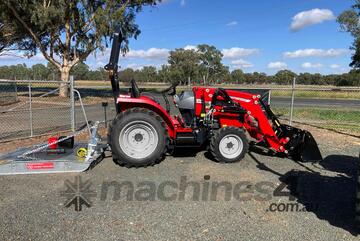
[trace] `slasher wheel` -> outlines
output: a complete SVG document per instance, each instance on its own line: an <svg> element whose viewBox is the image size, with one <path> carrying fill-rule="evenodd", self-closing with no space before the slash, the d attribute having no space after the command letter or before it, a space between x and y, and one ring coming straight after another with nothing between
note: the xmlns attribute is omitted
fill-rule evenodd
<svg viewBox="0 0 360 241"><path fill-rule="evenodd" d="M243 159L248 150L248 141L245 134L242 129L234 127L225 127L215 131L210 143L210 151L217 162L230 163L239 161Z"/></svg>
<svg viewBox="0 0 360 241"><path fill-rule="evenodd" d="M79 148L76 153L78 157L82 157L80 158L86 157L87 153L87 149L85 148Z"/></svg>
<svg viewBox="0 0 360 241"><path fill-rule="evenodd" d="M152 165L161 161L167 149L168 135L166 126L162 118L152 111L141 108L132 108L118 115L111 125L108 134L108 140L111 148L114 161L121 165L129 167L136 167Z"/></svg>

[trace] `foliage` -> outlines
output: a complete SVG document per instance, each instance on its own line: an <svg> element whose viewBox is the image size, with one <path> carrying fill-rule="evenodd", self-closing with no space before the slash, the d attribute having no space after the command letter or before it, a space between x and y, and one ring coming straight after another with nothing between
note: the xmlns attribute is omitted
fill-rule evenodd
<svg viewBox="0 0 360 241"><path fill-rule="evenodd" d="M168 59L168 63L170 66L171 75L170 75L173 80L173 81L177 81L184 84L188 82L189 78L191 80L196 78L197 77L199 73L200 55L194 50L193 49L187 50L181 48L179 49L175 49L174 51L170 51L170 54Z"/></svg>
<svg viewBox="0 0 360 241"><path fill-rule="evenodd" d="M61 74L61 79L67 82L72 67L85 60L92 53L97 50L103 50L109 42L111 35L119 25L124 38L121 48L124 53L128 50L128 38L136 37L140 34L139 26L135 23L135 17L137 13L141 11L143 6L155 5L158 0L100 0L94 1L70 0L59 0L55 1L49 0L20 1L14 0L2 0L0 3L0 21L2 28L8 29L0 35L0 47L5 48L10 46L17 50L22 50L26 56L34 56L39 50L47 61L58 68ZM67 96L67 89L63 84L59 95Z"/></svg>
<svg viewBox="0 0 360 241"><path fill-rule="evenodd" d="M261 73L256 72L252 73L245 73L239 69L234 70L230 73L226 67L225 70L217 74L216 79L214 83L243 84L276 84L280 85L291 84L293 77L296 76L296 83L302 85L323 85L346 86L360 86L360 71L353 70L348 73L337 75L326 75L307 73L301 73L297 75L289 70L282 70L271 76ZM119 77L121 82L129 82L133 79L139 82L156 82L171 83L181 79L183 84L187 84L187 79L179 66L184 66L178 63L175 67L168 65L163 65L159 70L152 66L147 66L141 69L135 70L128 68L119 71ZM46 65L41 64L37 64L29 68L24 64L7 66L0 66L0 79L15 79L60 80L60 74L57 68L50 63ZM72 73L74 76L75 80L107 80L108 76L106 72L103 68L92 70L84 63L80 63L73 68ZM203 79L201 75L201 66L197 66L198 69L194 68L193 71L198 74L191 78L191 84L203 84Z"/></svg>
<svg viewBox="0 0 360 241"><path fill-rule="evenodd" d="M339 23L342 30L348 32L354 37L354 41L351 47L352 51L353 49L352 61L350 64L350 66L356 69L360 69L360 15L360 0L355 0L355 4L353 5L351 9L345 11L339 15L337 20Z"/></svg>

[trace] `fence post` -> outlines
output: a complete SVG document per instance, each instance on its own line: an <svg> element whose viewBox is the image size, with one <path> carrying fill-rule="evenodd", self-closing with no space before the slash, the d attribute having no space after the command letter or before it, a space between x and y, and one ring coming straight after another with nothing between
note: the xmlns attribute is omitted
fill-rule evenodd
<svg viewBox="0 0 360 241"><path fill-rule="evenodd" d="M270 88L268 95L268 105L271 105L271 90Z"/></svg>
<svg viewBox="0 0 360 241"><path fill-rule="evenodd" d="M70 78L70 108L70 112L71 128L72 132L75 132L75 106L74 89L74 76L71 75Z"/></svg>
<svg viewBox="0 0 360 241"><path fill-rule="evenodd" d="M16 76L15 78L14 85L15 97L15 101L18 102L18 98L17 85Z"/></svg>
<svg viewBox="0 0 360 241"><path fill-rule="evenodd" d="M292 86L292 90L291 103L290 114L289 125L292 125L293 113L294 105L295 89L296 81L296 77L293 78Z"/></svg>
<svg viewBox="0 0 360 241"><path fill-rule="evenodd" d="M33 121L32 104L32 96L31 83L30 81L28 85L29 97L29 117L30 133L30 137L34 136L33 135Z"/></svg>

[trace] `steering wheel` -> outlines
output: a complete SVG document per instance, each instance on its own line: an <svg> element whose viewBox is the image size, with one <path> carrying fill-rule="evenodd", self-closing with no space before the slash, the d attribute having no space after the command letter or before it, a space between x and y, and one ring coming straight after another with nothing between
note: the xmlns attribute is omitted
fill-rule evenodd
<svg viewBox="0 0 360 241"><path fill-rule="evenodd" d="M170 96L174 96L176 93L176 88L179 84L179 81L175 82L169 87L161 91L162 94L168 94Z"/></svg>

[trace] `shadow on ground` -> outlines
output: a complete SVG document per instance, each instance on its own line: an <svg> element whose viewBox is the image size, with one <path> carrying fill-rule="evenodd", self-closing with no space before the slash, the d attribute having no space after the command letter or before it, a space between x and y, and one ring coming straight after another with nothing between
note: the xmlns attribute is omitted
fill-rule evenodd
<svg viewBox="0 0 360 241"><path fill-rule="evenodd" d="M295 197L297 203L302 204L308 212L313 212L319 219L328 221L332 225L343 229L354 235L359 235L355 222L355 211L357 172L360 160L356 157L343 155L329 155L322 161L314 165L305 165L297 163L306 170L292 170L282 174L270 168L260 161L250 152L249 154L256 163L259 169L270 172L278 176L280 181L286 184L292 196Z"/></svg>

